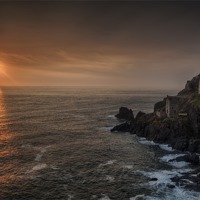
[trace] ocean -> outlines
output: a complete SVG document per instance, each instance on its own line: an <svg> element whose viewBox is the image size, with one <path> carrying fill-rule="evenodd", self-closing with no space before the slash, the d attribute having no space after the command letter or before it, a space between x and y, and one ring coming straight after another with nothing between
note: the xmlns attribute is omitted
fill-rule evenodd
<svg viewBox="0 0 200 200"><path fill-rule="evenodd" d="M175 94L177 91L141 91L114 89L92 88L64 87L3 87L0 91L0 199L28 200L33 199L37 200L41 199L94 200L119 200L154 199L194 199L192 200L200 199L200 194L196 191L184 189L182 185L176 185L173 189L167 186L172 183L170 178L183 175L180 173L189 172L192 168L188 163L180 162L174 162L169 164L169 159L173 158L182 153L174 151L166 145L159 145L128 133L111 133L110 129L121 122L113 116L118 113L120 106L125 106L132 109L135 116L139 110L147 113L152 112L154 103L161 100L168 94ZM151 178L157 178L157 181L149 181Z"/></svg>

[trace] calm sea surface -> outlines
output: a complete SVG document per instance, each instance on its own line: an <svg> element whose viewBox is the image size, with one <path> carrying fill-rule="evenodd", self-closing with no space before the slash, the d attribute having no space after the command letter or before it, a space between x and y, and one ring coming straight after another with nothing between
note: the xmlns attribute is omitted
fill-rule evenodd
<svg viewBox="0 0 200 200"><path fill-rule="evenodd" d="M118 111L119 107L126 106L133 109L135 115L140 110L147 112L152 112L154 103L160 100L167 94L173 94L173 92L159 91L129 91L97 89L84 89L64 87L63 88L55 87L41 88L33 87L18 87L14 88L1 88L0 95L0 199L60 199L79 200L83 199L87 200L98 199L105 200L114 199L118 200L151 199L179 199L183 199L179 193L180 188L171 189L161 188L157 185L152 187L148 183L148 176L144 173L158 173L160 178L163 174L165 181L168 172L174 170L174 168L160 161L161 157L166 155L167 151L162 149L157 145L144 145L136 136L125 133L110 133L110 128L120 122L113 117ZM191 194L192 199L200 199L197 193Z"/></svg>

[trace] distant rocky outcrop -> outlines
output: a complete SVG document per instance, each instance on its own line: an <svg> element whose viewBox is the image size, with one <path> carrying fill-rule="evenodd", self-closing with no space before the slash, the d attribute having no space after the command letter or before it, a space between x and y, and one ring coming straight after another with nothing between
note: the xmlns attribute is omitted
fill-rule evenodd
<svg viewBox="0 0 200 200"><path fill-rule="evenodd" d="M134 118L134 116L132 110L127 108L128 107L122 107L119 109L119 113L116 115L114 116L117 117L118 119L122 119L128 121L135 119Z"/></svg>

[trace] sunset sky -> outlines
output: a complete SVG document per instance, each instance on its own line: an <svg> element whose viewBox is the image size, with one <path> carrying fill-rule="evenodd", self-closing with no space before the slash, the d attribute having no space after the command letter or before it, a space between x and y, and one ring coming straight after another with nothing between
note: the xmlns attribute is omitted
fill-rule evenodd
<svg viewBox="0 0 200 200"><path fill-rule="evenodd" d="M0 85L67 86L94 86L121 87L139 89L181 89L187 80L200 73L200 2L166 2L153 1L139 2L91 1L55 2L51 1L37 2L1 2L0 3Z"/></svg>

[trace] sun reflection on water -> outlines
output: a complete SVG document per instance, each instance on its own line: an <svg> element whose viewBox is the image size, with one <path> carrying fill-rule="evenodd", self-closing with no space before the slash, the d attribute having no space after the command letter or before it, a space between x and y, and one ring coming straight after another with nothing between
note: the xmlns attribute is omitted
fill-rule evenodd
<svg viewBox="0 0 200 200"><path fill-rule="evenodd" d="M4 94L2 89L0 89L0 144L4 144L9 139L13 136L12 135L9 131L8 124L7 112L4 100ZM0 153L1 155L1 151Z"/></svg>
<svg viewBox="0 0 200 200"><path fill-rule="evenodd" d="M9 182L15 178L15 173L11 171L13 171L13 163L8 163L9 158L16 153L14 148L12 147L11 140L13 138L13 134L9 131L8 122L9 122L8 118L7 111L6 107L4 94L2 89L0 89L0 184L5 184Z"/></svg>

